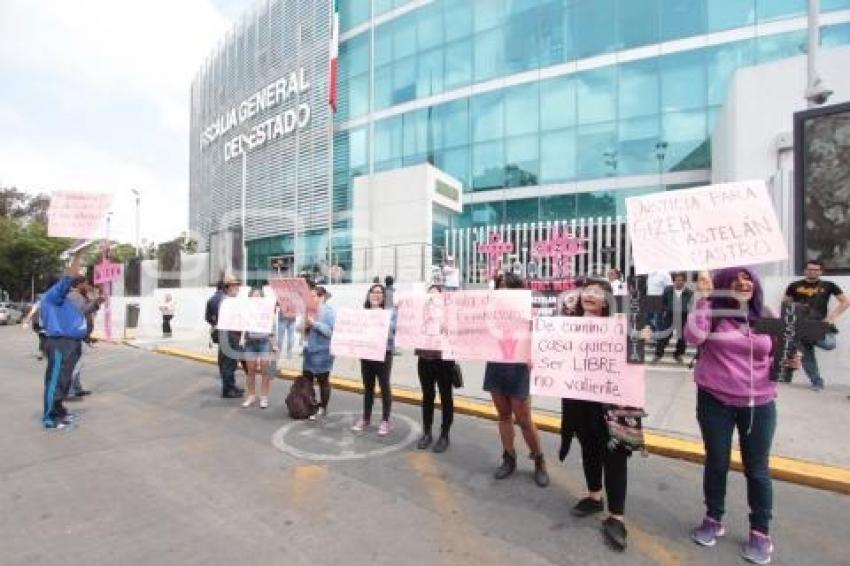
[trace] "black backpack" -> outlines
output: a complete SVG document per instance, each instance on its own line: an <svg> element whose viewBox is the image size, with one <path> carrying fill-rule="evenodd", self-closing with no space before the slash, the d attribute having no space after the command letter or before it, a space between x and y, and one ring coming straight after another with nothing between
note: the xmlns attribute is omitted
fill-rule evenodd
<svg viewBox="0 0 850 566"><path fill-rule="evenodd" d="M298 420L306 419L316 412L317 407L314 398L314 391L311 380L299 375L293 383L287 396L286 395L285 403L291 418Z"/></svg>

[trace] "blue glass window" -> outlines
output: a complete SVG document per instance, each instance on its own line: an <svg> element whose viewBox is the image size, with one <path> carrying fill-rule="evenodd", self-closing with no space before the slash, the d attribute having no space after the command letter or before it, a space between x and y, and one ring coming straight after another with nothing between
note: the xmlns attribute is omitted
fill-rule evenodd
<svg viewBox="0 0 850 566"><path fill-rule="evenodd" d="M446 46L445 51L445 90L454 89L465 86L471 83L472 79L472 43L470 39L467 39L452 43Z"/></svg>
<svg viewBox="0 0 850 566"><path fill-rule="evenodd" d="M708 49L706 53L707 65L708 105L720 105L725 102L731 81L737 69L751 65L754 63L753 40L745 40Z"/></svg>
<svg viewBox="0 0 850 566"><path fill-rule="evenodd" d="M416 88L416 98L429 96L443 92L443 50L438 48L418 55L418 62Z"/></svg>
<svg viewBox="0 0 850 566"><path fill-rule="evenodd" d="M663 165L664 171L677 171L709 167L708 155L704 146L708 146L706 111L698 111L669 113L662 116L662 140L668 144L664 154Z"/></svg>
<svg viewBox="0 0 850 566"><path fill-rule="evenodd" d="M650 59L621 65L619 71L619 102L618 109L620 118L628 118L658 114L660 106L659 81L657 65L657 59Z"/></svg>
<svg viewBox="0 0 850 566"><path fill-rule="evenodd" d="M351 168L363 172L368 168L368 130L364 127L349 131L349 163Z"/></svg>
<svg viewBox="0 0 850 566"><path fill-rule="evenodd" d="M766 1L756 1L757 17L757 21L762 22L776 20L799 16L806 14L806 0L770 0Z"/></svg>
<svg viewBox="0 0 850 566"><path fill-rule="evenodd" d="M450 148L469 144L470 140L469 105L467 100L460 100L438 106L435 110L434 119L440 121L442 125L443 137L443 147Z"/></svg>
<svg viewBox="0 0 850 566"><path fill-rule="evenodd" d="M443 7L444 24L446 41L468 37L472 34L473 27L472 22L473 19L472 12L473 3L466 1L460 2L456 0L445 0Z"/></svg>
<svg viewBox="0 0 850 566"><path fill-rule="evenodd" d="M500 90L475 96L471 101L471 111L474 142L488 141L502 138L504 133L503 94Z"/></svg>
<svg viewBox="0 0 850 566"><path fill-rule="evenodd" d="M850 24L840 24L842 25L827 26L821 29L821 44L825 47L832 47L850 44Z"/></svg>
<svg viewBox="0 0 850 566"><path fill-rule="evenodd" d="M658 0L617 0L616 15L618 23L619 43L619 48L628 48L657 43L659 35L659 23Z"/></svg>
<svg viewBox="0 0 850 566"><path fill-rule="evenodd" d="M577 217L577 198L576 194L565 194L548 197L541 197L539 206L540 208L540 221L563 220L570 220Z"/></svg>
<svg viewBox="0 0 850 566"><path fill-rule="evenodd" d="M479 203L471 206L472 223L477 226L480 225L491 224L504 222L504 202L491 202L489 203Z"/></svg>
<svg viewBox="0 0 850 566"><path fill-rule="evenodd" d="M540 66L545 67L566 61L574 57L572 38L569 16L572 8L561 0L542 0L539 10L539 34Z"/></svg>
<svg viewBox="0 0 850 566"><path fill-rule="evenodd" d="M707 4L708 31L713 32L751 25L755 22L755 0L710 0Z"/></svg>
<svg viewBox="0 0 850 566"><path fill-rule="evenodd" d="M417 27L416 12L411 12L387 24L393 26L393 57L397 60L416 54L417 44Z"/></svg>
<svg viewBox="0 0 850 566"><path fill-rule="evenodd" d="M392 74L393 68L391 64L375 69L374 74L374 106L376 110L386 108L392 105L393 97L393 79Z"/></svg>
<svg viewBox="0 0 850 566"><path fill-rule="evenodd" d="M540 183L547 184L562 182L576 178L576 134L574 129L563 130L545 133L541 136L540 149L541 158L540 163Z"/></svg>
<svg viewBox="0 0 850 566"><path fill-rule="evenodd" d="M465 146L460 148L437 151L435 165L462 183L465 190L471 187L470 178L470 153L469 146Z"/></svg>
<svg viewBox="0 0 850 566"><path fill-rule="evenodd" d="M821 0L821 12L823 12L850 8L850 0Z"/></svg>
<svg viewBox="0 0 850 566"><path fill-rule="evenodd" d="M707 29L706 0L660 0L660 8L661 24L660 37L661 41L665 41L694 36L705 33Z"/></svg>
<svg viewBox="0 0 850 566"><path fill-rule="evenodd" d="M806 30L797 31L757 38L757 51L756 55L758 64L765 63L789 57L800 55L805 53L807 42Z"/></svg>
<svg viewBox="0 0 850 566"><path fill-rule="evenodd" d="M512 11L505 23L503 33L505 41L505 70L506 74L519 72L539 67L540 55L540 39L539 12L535 2L511 2Z"/></svg>
<svg viewBox="0 0 850 566"><path fill-rule="evenodd" d="M577 209L577 214L579 218L613 217L617 212L615 191L596 191L580 193L576 195L577 201L576 205Z"/></svg>
<svg viewBox="0 0 850 566"><path fill-rule="evenodd" d="M615 0L576 0L573 4L574 17L572 19L574 37L577 57L581 58L611 51L615 49L617 40L616 39L615 20L612 16L615 12Z"/></svg>
<svg viewBox="0 0 850 566"><path fill-rule="evenodd" d="M505 18L505 0L473 0L474 26L475 33L502 25Z"/></svg>
<svg viewBox="0 0 850 566"><path fill-rule="evenodd" d="M618 166L616 132L616 122L608 122L599 124L580 126L577 133L577 169L578 177L584 179L616 175Z"/></svg>
<svg viewBox="0 0 850 566"><path fill-rule="evenodd" d="M392 104L394 105L409 101L414 99L416 94L416 57L410 57L410 58L396 62L393 67L393 87Z"/></svg>
<svg viewBox="0 0 850 566"><path fill-rule="evenodd" d="M340 30L344 31L356 26L368 20L370 7L370 0L349 0L339 3Z"/></svg>
<svg viewBox="0 0 850 566"><path fill-rule="evenodd" d="M497 77L504 74L505 58L505 51L504 28L496 28L481 33L475 36L474 41L474 77L476 81L482 81Z"/></svg>
<svg viewBox="0 0 850 566"><path fill-rule="evenodd" d="M376 122L374 126L374 152L376 165L380 163L394 160L398 160L399 165L403 150L403 125L401 115Z"/></svg>
<svg viewBox="0 0 850 566"><path fill-rule="evenodd" d="M429 138L428 131L428 119L427 110L423 109L403 114L403 148L404 166L424 162L429 152L433 152L433 147L428 147Z"/></svg>
<svg viewBox="0 0 850 566"><path fill-rule="evenodd" d="M373 5L376 16L380 15L393 9L394 7L394 0L373 0Z"/></svg>
<svg viewBox="0 0 850 566"><path fill-rule="evenodd" d="M394 56L393 41L393 35L392 22L379 26L375 29L374 36L375 45L374 46L374 58L376 67L384 65L392 61Z"/></svg>
<svg viewBox="0 0 850 566"><path fill-rule="evenodd" d="M537 185L539 181L539 138L536 134L505 139L505 186L518 186Z"/></svg>
<svg viewBox="0 0 850 566"><path fill-rule="evenodd" d="M505 201L505 222L510 223L526 223L537 222L539 218L539 198L530 198L528 199L518 199Z"/></svg>
<svg viewBox="0 0 850 566"><path fill-rule="evenodd" d="M369 74L363 74L348 80L348 108L349 118L357 117L366 114L369 110Z"/></svg>
<svg viewBox="0 0 850 566"><path fill-rule="evenodd" d="M575 83L572 77L566 76L548 80L541 83L540 102L540 122L542 130L553 130L576 125L576 106L577 100Z"/></svg>
<svg viewBox="0 0 850 566"><path fill-rule="evenodd" d="M705 107L706 103L707 88L704 52L700 50L675 54L659 58L659 66L661 81L662 109L666 111Z"/></svg>
<svg viewBox="0 0 850 566"><path fill-rule="evenodd" d="M530 84L514 87L504 91L505 123L505 135L510 136L524 134L537 133L539 120L539 110L538 83L530 83Z"/></svg>
<svg viewBox="0 0 850 566"><path fill-rule="evenodd" d="M477 144L473 146L473 187L477 190L484 189L503 188L505 177L504 156L504 149L502 141L500 141Z"/></svg>
<svg viewBox="0 0 850 566"><path fill-rule="evenodd" d="M628 175L645 174L657 172L659 164L656 155L656 146L659 141L660 120L658 116L652 116L619 121L618 171L620 175Z"/></svg>
<svg viewBox="0 0 850 566"><path fill-rule="evenodd" d="M616 85L616 67L612 66L596 70L579 73L575 77L577 85L578 101L578 124L586 124L616 120L616 104L617 100Z"/></svg>
<svg viewBox="0 0 850 566"><path fill-rule="evenodd" d="M340 72L341 76L353 76L364 73L368 73L369 69L369 34L361 34L340 45L339 50L339 56Z"/></svg>
<svg viewBox="0 0 850 566"><path fill-rule="evenodd" d="M417 23L417 33L418 51L424 51L442 45L444 41L443 24L441 6L439 2L434 2L433 4L423 7L416 11Z"/></svg>

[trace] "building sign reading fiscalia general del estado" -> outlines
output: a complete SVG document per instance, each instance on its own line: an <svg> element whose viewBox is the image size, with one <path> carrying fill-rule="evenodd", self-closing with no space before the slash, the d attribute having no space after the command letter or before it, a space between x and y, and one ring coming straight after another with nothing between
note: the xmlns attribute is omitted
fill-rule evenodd
<svg viewBox="0 0 850 566"><path fill-rule="evenodd" d="M200 138L200 146L202 151L229 132L255 117L290 102L289 107L251 127L248 131L237 134L224 143L224 158L225 162L258 148L269 142L279 139L307 126L311 117L311 109L307 100L302 100L295 105L295 100L312 86L306 79L303 67L271 83L222 114L211 124L202 131Z"/></svg>

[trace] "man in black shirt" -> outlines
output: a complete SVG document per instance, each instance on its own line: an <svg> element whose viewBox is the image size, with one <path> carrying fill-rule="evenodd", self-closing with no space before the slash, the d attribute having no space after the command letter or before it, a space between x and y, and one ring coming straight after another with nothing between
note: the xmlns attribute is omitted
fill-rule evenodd
<svg viewBox="0 0 850 566"><path fill-rule="evenodd" d="M808 308L809 314L812 318L834 324L842 313L850 306L850 300L835 283L820 279L823 269L823 262L813 260L806 263L804 279L792 283L786 288L784 300L800 304ZM833 350L836 346L836 331L833 326L833 330L816 343L801 341L800 346L803 356L803 367L811 382L811 389L818 391L823 390L824 382L820 375L814 351L815 346L825 350ZM830 313L828 308L830 297L834 295L839 302L838 306Z"/></svg>

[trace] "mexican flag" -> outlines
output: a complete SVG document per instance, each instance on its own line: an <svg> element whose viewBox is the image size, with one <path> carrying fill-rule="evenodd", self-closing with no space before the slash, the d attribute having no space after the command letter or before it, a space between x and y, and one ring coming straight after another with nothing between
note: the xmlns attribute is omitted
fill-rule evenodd
<svg viewBox="0 0 850 566"><path fill-rule="evenodd" d="M328 102L334 114L337 110L338 72L339 23L338 0L332 0L331 36L329 54L329 95Z"/></svg>

